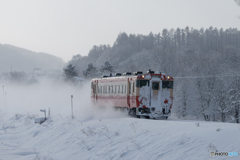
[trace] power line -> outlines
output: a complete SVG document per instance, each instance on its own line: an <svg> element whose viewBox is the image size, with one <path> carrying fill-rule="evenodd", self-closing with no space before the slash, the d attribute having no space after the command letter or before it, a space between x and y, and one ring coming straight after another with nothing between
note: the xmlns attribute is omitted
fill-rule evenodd
<svg viewBox="0 0 240 160"><path fill-rule="evenodd" d="M221 74L211 75L206 75L192 76L177 77L173 77L174 79L178 79L191 78L216 78L231 77L240 77L240 73L229 73L225 74Z"/></svg>

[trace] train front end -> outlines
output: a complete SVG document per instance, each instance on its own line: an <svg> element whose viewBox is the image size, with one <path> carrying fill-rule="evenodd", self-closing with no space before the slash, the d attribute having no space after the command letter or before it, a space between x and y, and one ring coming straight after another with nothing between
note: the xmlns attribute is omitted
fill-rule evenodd
<svg viewBox="0 0 240 160"><path fill-rule="evenodd" d="M142 116L158 119L159 118L166 118L166 119L171 115L171 111L173 102L173 78L163 73L154 72L150 70L147 74L142 75L138 75L136 82L136 85L138 97L138 106L136 109L136 115L141 117Z"/></svg>

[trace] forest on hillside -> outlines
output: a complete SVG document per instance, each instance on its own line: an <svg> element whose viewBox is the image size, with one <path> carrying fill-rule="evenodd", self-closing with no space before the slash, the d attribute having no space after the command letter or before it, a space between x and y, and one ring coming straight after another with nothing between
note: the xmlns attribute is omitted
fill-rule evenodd
<svg viewBox="0 0 240 160"><path fill-rule="evenodd" d="M161 33L153 34L152 32L147 35L120 33L112 46L108 45L93 46L87 56L75 55L68 63L74 65L80 77L84 77L86 71L89 66L94 67L94 73L86 78L91 78L102 75L101 69L106 61L111 64L115 72L140 71L146 71L150 69L159 71L175 78L174 87L174 102L173 111L181 118L187 119L192 117L202 119L216 121L236 121L239 115L240 97L240 78L239 74L240 66L240 31L234 28L224 29L219 29L211 27L204 29L196 29L187 27L183 29L178 28L169 30L165 28Z"/></svg>

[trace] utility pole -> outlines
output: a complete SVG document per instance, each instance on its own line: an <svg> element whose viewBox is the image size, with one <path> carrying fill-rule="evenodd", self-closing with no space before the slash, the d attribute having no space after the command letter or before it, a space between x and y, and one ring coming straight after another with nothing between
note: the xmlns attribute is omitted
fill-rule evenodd
<svg viewBox="0 0 240 160"><path fill-rule="evenodd" d="M2 86L3 90L3 99L4 97L4 86Z"/></svg>
<svg viewBox="0 0 240 160"><path fill-rule="evenodd" d="M71 95L71 104L72 116L72 120L74 118L73 113L73 95Z"/></svg>

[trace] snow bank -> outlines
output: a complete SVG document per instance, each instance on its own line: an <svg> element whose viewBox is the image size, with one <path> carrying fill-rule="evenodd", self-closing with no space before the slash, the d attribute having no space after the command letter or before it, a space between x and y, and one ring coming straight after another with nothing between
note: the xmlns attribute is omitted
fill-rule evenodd
<svg viewBox="0 0 240 160"><path fill-rule="evenodd" d="M18 159L31 160L36 158L41 159L65 160L66 159L139 159L200 159L210 159L210 151L227 152L240 152L239 143L240 125L235 124L207 122L164 120L154 120L140 119L127 117L92 119L87 120L79 118L77 119L71 119L71 117L63 117L59 115L55 115L41 125L34 123L35 115L16 115L12 117L8 114L1 112L0 125L0 134L1 138L0 143L0 159ZM226 157L214 157L218 159L226 159ZM231 159L239 159L239 157L231 157Z"/></svg>

